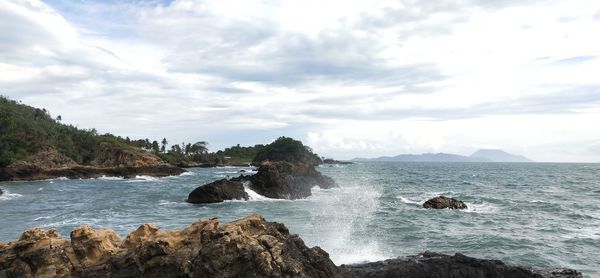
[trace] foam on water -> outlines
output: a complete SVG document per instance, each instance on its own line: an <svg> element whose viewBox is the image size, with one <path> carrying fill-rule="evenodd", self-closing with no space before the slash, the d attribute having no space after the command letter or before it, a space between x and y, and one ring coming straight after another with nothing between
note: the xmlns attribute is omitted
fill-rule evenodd
<svg viewBox="0 0 600 278"><path fill-rule="evenodd" d="M257 193L250 188L247 182L244 182L243 187L244 185L244 190L245 190L249 197L249 201L277 201L282 199L274 199L263 196Z"/></svg>
<svg viewBox="0 0 600 278"><path fill-rule="evenodd" d="M124 178L122 177L106 176L102 176L95 179L99 180L110 181L124 180Z"/></svg>
<svg viewBox="0 0 600 278"><path fill-rule="evenodd" d="M0 196L0 201L3 201L17 199L23 197L23 195L16 193L10 193L8 190L4 189L3 190L4 193L1 195Z"/></svg>

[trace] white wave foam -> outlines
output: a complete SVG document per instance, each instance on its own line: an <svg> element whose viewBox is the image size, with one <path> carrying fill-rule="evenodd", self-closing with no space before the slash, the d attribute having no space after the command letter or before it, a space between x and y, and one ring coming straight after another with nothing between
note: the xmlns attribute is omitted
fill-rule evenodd
<svg viewBox="0 0 600 278"><path fill-rule="evenodd" d="M419 205L419 206L423 203L420 201L416 201L406 198L402 196L397 196L396 198L401 200L403 203L413 205Z"/></svg>
<svg viewBox="0 0 600 278"><path fill-rule="evenodd" d="M473 213L490 214L497 213L500 209L500 208L494 205L487 203L476 204L464 202L467 205L467 209L461 210L462 211Z"/></svg>
<svg viewBox="0 0 600 278"><path fill-rule="evenodd" d="M4 189L3 190L4 193L1 195L0 196L0 200L9 200L16 199L22 197L23 197L23 195L16 193L10 193L8 190Z"/></svg>
<svg viewBox="0 0 600 278"><path fill-rule="evenodd" d="M183 203L177 202L176 202L165 200L160 200L159 202L159 206L175 206L180 205Z"/></svg>
<svg viewBox="0 0 600 278"><path fill-rule="evenodd" d="M195 175L195 172L187 171L188 172L184 172L179 175L180 176L191 176Z"/></svg>
<svg viewBox="0 0 600 278"><path fill-rule="evenodd" d="M138 175L134 178L138 180L151 181L155 181L159 179L158 177L155 177L143 175Z"/></svg>
<svg viewBox="0 0 600 278"><path fill-rule="evenodd" d="M345 248L342 250L334 250L330 251L331 259L336 265L347 264L353 264L370 262L386 260L392 258L389 256L383 255L379 250L375 244L360 245L356 248L351 249Z"/></svg>
<svg viewBox="0 0 600 278"><path fill-rule="evenodd" d="M103 180L110 181L121 180L125 179L122 177L106 176L102 176L95 179L99 180Z"/></svg>
<svg viewBox="0 0 600 278"><path fill-rule="evenodd" d="M248 182L244 182L243 184L245 192L247 193L249 197L249 201L277 201L281 199L274 199L263 196L250 189Z"/></svg>
<svg viewBox="0 0 600 278"><path fill-rule="evenodd" d="M34 221L38 221L46 219L49 219L53 217L51 216L41 216L43 217L38 217L34 219Z"/></svg>

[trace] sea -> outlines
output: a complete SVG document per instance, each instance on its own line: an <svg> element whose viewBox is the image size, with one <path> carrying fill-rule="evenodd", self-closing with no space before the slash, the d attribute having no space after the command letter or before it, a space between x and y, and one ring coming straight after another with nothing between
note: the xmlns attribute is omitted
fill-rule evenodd
<svg viewBox="0 0 600 278"><path fill-rule="evenodd" d="M568 267L582 271L585 277L600 277L600 164L510 163L374 162L361 162L349 165L320 165L318 170L334 179L340 187L326 190L313 188L311 197L299 200L279 200L263 197L248 189L250 201L229 201L213 204L190 204L185 202L189 193L198 186L219 179L254 173L252 168L225 167L221 168L192 168L182 175L160 178L141 176L131 179L109 177L83 180L56 179L30 182L1 182L0 186L5 192L0 198L0 243L18 239L22 232L32 227L55 229L67 238L74 227L87 224L95 228L110 228L125 236L143 223L154 223L164 230L181 229L200 219L218 218L224 223L259 212L266 220L284 223L292 233L298 234L308 246L319 246L329 253L332 260L338 265L380 260L432 251L450 254L458 253L481 258L498 259L510 263L542 267ZM463 200L469 207L465 210L435 210L422 208L422 202L439 194Z"/></svg>

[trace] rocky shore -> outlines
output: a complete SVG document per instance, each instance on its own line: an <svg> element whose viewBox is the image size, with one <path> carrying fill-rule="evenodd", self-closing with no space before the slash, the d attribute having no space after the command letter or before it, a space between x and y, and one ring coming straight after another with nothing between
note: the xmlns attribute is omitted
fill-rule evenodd
<svg viewBox="0 0 600 278"><path fill-rule="evenodd" d="M210 203L221 202L225 200L247 200L248 196L244 189L245 183L250 189L263 196L276 199L299 199L311 196L311 188L315 186L325 189L332 188L337 186L331 178L323 175L315 169L314 164L306 163L296 163L284 161L278 161L276 162L265 162L260 165L256 174L249 176L244 175L228 180L222 180L203 185L197 188L189 194L187 202L194 203Z"/></svg>
<svg viewBox="0 0 600 278"><path fill-rule="evenodd" d="M138 166L108 167L84 166L78 166L62 168L53 168L47 169L35 166L28 166L0 168L0 181L12 181L35 180L40 180L64 177L71 179L79 179L96 178L104 176L109 176L131 178L142 175L149 176L161 177L181 174L186 171L181 168L166 164L158 164L160 165Z"/></svg>
<svg viewBox="0 0 600 278"><path fill-rule="evenodd" d="M64 238L55 231L36 228L25 231L17 241L0 244L0 277L467 277L582 277L581 273L570 269L554 269L542 270L506 264L500 261L476 259L459 254L452 256L427 252L415 256L362 264L336 266L330 259L328 253L318 247L308 248L299 236L291 234L283 224L265 221L260 215L255 214L248 217L222 225L217 219L201 220L180 231L162 231L152 224L144 224L123 239L112 230L95 230L88 226L81 226L72 231L69 239Z"/></svg>
<svg viewBox="0 0 600 278"><path fill-rule="evenodd" d="M101 144L93 161L85 165L81 165L77 163L70 158L53 148L48 147L40 149L37 153L24 160L5 167L0 167L0 181L42 180L63 177L74 179L96 178L104 176L110 176L130 178L140 175L153 176L160 177L174 175L178 175L186 171L163 161L158 157L150 153L139 150L133 150L121 149L108 144Z"/></svg>

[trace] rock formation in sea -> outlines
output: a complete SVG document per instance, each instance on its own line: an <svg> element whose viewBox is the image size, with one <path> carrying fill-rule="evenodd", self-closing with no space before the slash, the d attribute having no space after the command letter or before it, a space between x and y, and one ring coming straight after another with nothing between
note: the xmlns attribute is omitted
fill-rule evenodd
<svg viewBox="0 0 600 278"><path fill-rule="evenodd" d="M265 221L259 214L250 216L227 224L222 224L216 219L199 221L180 231L162 231L152 224L144 224L123 239L112 230L95 230L86 225L71 231L70 240L62 237L55 231L36 228L26 231L19 240L6 244L0 244L0 277L341 277L340 271L329 258L328 254L318 247L308 248L297 235L290 235L287 228L282 224Z"/></svg>
<svg viewBox="0 0 600 278"><path fill-rule="evenodd" d="M311 196L311 188L317 186L323 189L329 189L337 186L332 178L323 175L315 169L314 165L306 163L294 163L282 161L276 162L267 162L262 164L255 175L250 176L246 179L251 183L249 185L252 190L266 197L280 199L299 199Z"/></svg>
<svg viewBox="0 0 600 278"><path fill-rule="evenodd" d="M187 202L192 203L211 203L222 202L225 200L247 200L249 197L245 190L241 181L222 179L199 187L189 194Z"/></svg>
<svg viewBox="0 0 600 278"><path fill-rule="evenodd" d="M3 195L3 192L1 188L0 189L0 196Z"/></svg>
<svg viewBox="0 0 600 278"><path fill-rule="evenodd" d="M265 221L260 215L255 214L223 225L217 219L201 220L182 230L176 231L163 231L151 224L144 224L124 238L110 230L95 230L88 226L81 226L72 231L69 239L64 238L55 231L36 228L25 231L18 240L5 244L0 242L0 277L294 277L478 277L542 277L583 277L576 270L564 269L538 270L527 267L510 265L500 261L476 259L458 254L451 256L434 253L425 253L415 256L370 263L336 266L330 259L328 253L318 247L308 248L301 238L290 233L283 224Z"/></svg>
<svg viewBox="0 0 600 278"><path fill-rule="evenodd" d="M423 205L424 208L443 209L447 208L454 209L466 209L467 207L465 203L456 199L443 196L439 196L434 198L433 198L426 201Z"/></svg>
<svg viewBox="0 0 600 278"><path fill-rule="evenodd" d="M500 278L504 277L517 278L527 278L531 277L542 278L575 278L582 277L581 273L575 270L571 269L558 268L554 269L538 269L522 266L507 264L499 260L478 259L457 253L453 256L430 252L425 252L418 255L375 262L352 265L343 265L339 267L342 271L345 277L353 277L357 278L364 277L378 278L391 277L412 277L416 278L439 277L491 278Z"/></svg>
<svg viewBox="0 0 600 278"><path fill-rule="evenodd" d="M189 194L187 201L191 203L208 203L221 202L225 200L248 199L248 195L244 191L243 183L247 183L250 189L261 195L271 198L278 199L299 199L311 196L311 188L317 186L323 189L333 188L337 186L333 179L322 174L315 169L315 165L307 163L280 161L273 162L267 161L260 165L256 174L249 176L242 176L226 180L222 180L203 185L197 188Z"/></svg>

